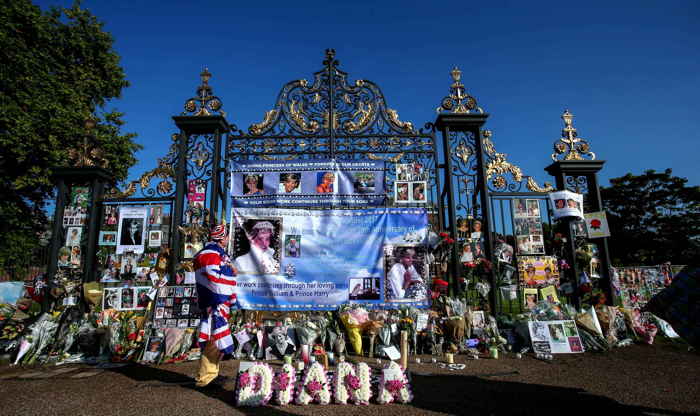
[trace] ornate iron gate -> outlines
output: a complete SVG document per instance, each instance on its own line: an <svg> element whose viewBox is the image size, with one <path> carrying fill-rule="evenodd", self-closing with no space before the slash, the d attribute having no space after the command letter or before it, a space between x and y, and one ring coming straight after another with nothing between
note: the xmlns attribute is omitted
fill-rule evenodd
<svg viewBox="0 0 700 416"><path fill-rule="evenodd" d="M324 68L315 73L311 82L304 79L292 81L283 86L272 109L266 112L263 120L244 130L234 127L228 135L226 149L226 160L230 162L242 160L275 160L332 158L358 160L362 159L381 160L386 161L385 189L391 190L396 179L395 165L402 163L419 163L429 172L428 189L426 188L427 208L440 218L443 214L440 196L441 191L436 158L437 147L431 123L417 130L411 122L401 121L396 110L390 108L379 86L370 81L360 79L350 83L346 73L338 69L339 63L335 58L335 50L328 49L323 64ZM386 203L390 205L394 196L389 196Z"/></svg>

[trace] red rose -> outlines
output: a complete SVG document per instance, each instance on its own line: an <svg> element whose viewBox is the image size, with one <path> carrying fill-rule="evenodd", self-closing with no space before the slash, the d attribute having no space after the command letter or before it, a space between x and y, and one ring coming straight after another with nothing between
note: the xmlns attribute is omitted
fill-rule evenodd
<svg viewBox="0 0 700 416"><path fill-rule="evenodd" d="M593 219L590 224L592 229L599 229L601 226L602 225L600 220L596 219Z"/></svg>
<svg viewBox="0 0 700 416"><path fill-rule="evenodd" d="M130 333L127 337L127 338L129 341L133 341L136 340L137 336L137 333Z"/></svg>
<svg viewBox="0 0 700 416"><path fill-rule="evenodd" d="M440 237L444 238L449 236L449 234L445 232L440 232L439 235Z"/></svg>

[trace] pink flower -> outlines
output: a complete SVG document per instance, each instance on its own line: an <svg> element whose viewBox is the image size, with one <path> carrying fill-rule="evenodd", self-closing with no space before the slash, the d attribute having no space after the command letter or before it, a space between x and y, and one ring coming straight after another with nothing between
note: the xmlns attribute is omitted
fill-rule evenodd
<svg viewBox="0 0 700 416"><path fill-rule="evenodd" d="M286 390L289 384L290 377L289 376L286 372L281 372L283 373L278 374L276 382L278 390Z"/></svg>
<svg viewBox="0 0 700 416"><path fill-rule="evenodd" d="M306 387L310 394L313 396L321 390L323 386L322 385L319 381L315 380L313 380L306 385Z"/></svg>
<svg viewBox="0 0 700 416"><path fill-rule="evenodd" d="M360 381L359 377L356 376L351 374L347 374L345 377L345 382L348 387L353 390L356 390L360 388Z"/></svg>
<svg viewBox="0 0 700 416"><path fill-rule="evenodd" d="M245 372L241 374L239 378L239 384L241 388L244 388L248 386L251 382L249 373Z"/></svg>
<svg viewBox="0 0 700 416"><path fill-rule="evenodd" d="M397 394L404 386L404 382L401 380L389 380L386 384L387 389L393 394Z"/></svg>

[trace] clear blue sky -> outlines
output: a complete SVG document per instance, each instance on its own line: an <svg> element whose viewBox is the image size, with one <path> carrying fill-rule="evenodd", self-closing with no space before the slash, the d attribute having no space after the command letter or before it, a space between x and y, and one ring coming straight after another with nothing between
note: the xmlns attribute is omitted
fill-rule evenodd
<svg viewBox="0 0 700 416"><path fill-rule="evenodd" d="M551 162L552 144L560 135L563 124L559 116L566 107L573 111L580 137L588 139L599 159L608 161L601 174L604 185L610 177L669 167L695 185L700 184L698 165L700 145L700 2L694 0L577 2L546 1L436 2L383 1L379 2L265 2L105 1L89 0L82 3L105 23L105 29L112 33L131 87L110 104L125 113L125 131L136 132L144 149L136 156L141 160L130 172L133 179L156 165L156 158L164 155L175 128L170 116L179 114L186 99L194 94L203 65L214 74L210 83L223 102L230 122L246 128L271 108L281 86L292 79L308 78L321 67L324 48L335 48L343 70L352 78L374 80L382 88L390 107L397 109L401 118L419 125L435 119L435 110L450 85L449 71L457 64L463 71L463 83L490 116L487 127L493 131L497 149L540 181L550 179L542 169ZM41 1L39 5L70 5L71 1Z"/></svg>

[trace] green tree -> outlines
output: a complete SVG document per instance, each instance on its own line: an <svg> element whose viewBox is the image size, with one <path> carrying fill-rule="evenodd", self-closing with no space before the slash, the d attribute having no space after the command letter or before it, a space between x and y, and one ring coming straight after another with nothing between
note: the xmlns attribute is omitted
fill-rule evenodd
<svg viewBox="0 0 700 416"><path fill-rule="evenodd" d="M687 185L688 179L672 176L672 169L667 169L663 172L648 170L638 177L629 173L622 177L610 179L611 187L601 188L601 194L607 214L611 233L610 248L613 265L654 265L669 261L675 264L687 264L700 256L700 187Z"/></svg>
<svg viewBox="0 0 700 416"><path fill-rule="evenodd" d="M112 48L113 40L94 16L77 2L69 9L52 8L45 12L28 0L14 0L0 3L0 121L0 242L0 271L24 262L37 243L36 233L44 229L47 223L45 207L55 194L50 178L52 167L70 164L69 150L80 146L86 134L85 121L90 117L98 123L90 132L102 150L116 181L125 179L129 167L135 163L134 152L141 147L133 141L135 134L122 133L122 114L107 107L109 100L119 97L123 88L128 86L119 58Z"/></svg>

